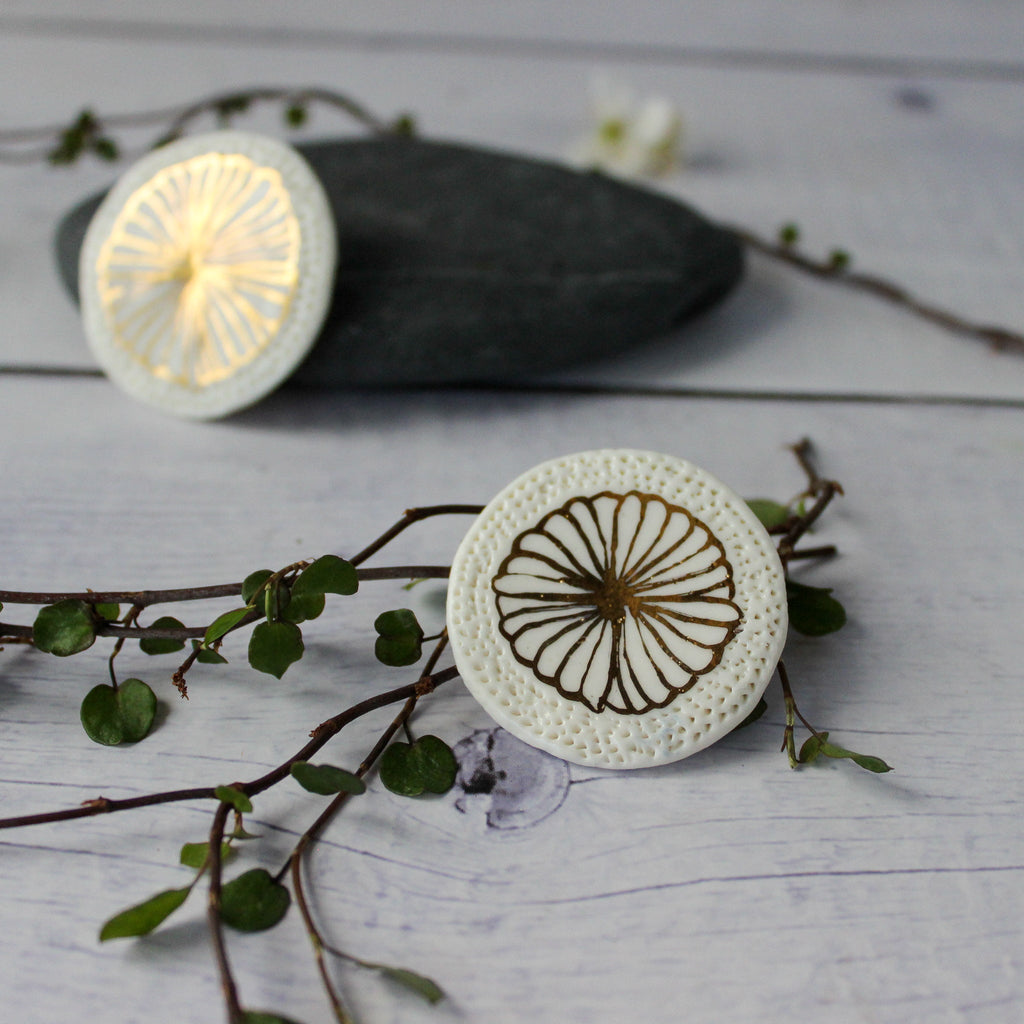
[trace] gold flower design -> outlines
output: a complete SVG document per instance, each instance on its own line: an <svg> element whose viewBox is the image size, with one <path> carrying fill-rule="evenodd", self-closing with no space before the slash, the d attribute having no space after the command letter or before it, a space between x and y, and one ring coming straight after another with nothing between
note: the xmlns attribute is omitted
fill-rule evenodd
<svg viewBox="0 0 1024 1024"><path fill-rule="evenodd" d="M725 650L743 618L734 598L733 572L721 544L704 523L680 506L672 505L656 495L632 491L622 495L606 491L589 497L573 498L517 537L493 580L501 633L518 661L567 699L578 701L597 713L607 709L633 715L666 705L719 663Z"/></svg>
<svg viewBox="0 0 1024 1024"><path fill-rule="evenodd" d="M245 155L210 152L167 166L128 198L99 254L97 272L100 301L116 344L156 377L194 390L230 377L241 366L253 361L274 339L286 317L298 283L300 227L287 190L277 169L259 165Z"/></svg>

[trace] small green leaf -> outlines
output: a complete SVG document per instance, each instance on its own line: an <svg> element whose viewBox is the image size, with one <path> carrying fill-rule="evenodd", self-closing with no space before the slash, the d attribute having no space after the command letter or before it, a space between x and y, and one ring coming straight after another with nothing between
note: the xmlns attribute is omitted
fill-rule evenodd
<svg viewBox="0 0 1024 1024"><path fill-rule="evenodd" d="M253 806L248 796L241 790L233 786L226 786L222 785L215 788L214 792L217 799L223 802L229 803L236 811L243 814L252 812Z"/></svg>
<svg viewBox="0 0 1024 1024"><path fill-rule="evenodd" d="M781 503L768 499L749 499L746 503L757 518L768 531L782 526L788 521L790 515L789 508Z"/></svg>
<svg viewBox="0 0 1024 1024"><path fill-rule="evenodd" d="M828 739L828 732L810 735L802 745L797 759L798 763L805 764L810 764L814 762L823 751Z"/></svg>
<svg viewBox="0 0 1024 1024"><path fill-rule="evenodd" d="M113 622L118 620L120 616L120 609L118 604L114 603L99 603L92 606L97 616L108 622Z"/></svg>
<svg viewBox="0 0 1024 1024"><path fill-rule="evenodd" d="M178 652L185 647L185 642L180 640L157 638L142 638L139 643L141 651L149 655L158 655ZM156 619L152 624L152 628L167 629L176 628L184 628L183 623L173 617L166 616Z"/></svg>
<svg viewBox="0 0 1024 1024"><path fill-rule="evenodd" d="M322 594L330 593L348 596L356 593L358 588L358 576L355 566L335 555L325 555L317 559L301 572L294 584L292 590L293 595Z"/></svg>
<svg viewBox="0 0 1024 1024"><path fill-rule="evenodd" d="M303 656L304 648L301 631L292 623L285 621L262 622L253 629L248 648L248 656L251 667L280 679L288 667Z"/></svg>
<svg viewBox="0 0 1024 1024"><path fill-rule="evenodd" d="M365 783L356 775L343 769L328 764L314 765L307 762L296 762L291 766L290 773L302 787L308 791L322 795L329 795L341 792L346 792L356 795L365 792Z"/></svg>
<svg viewBox="0 0 1024 1024"><path fill-rule="evenodd" d="M425 633L410 609L397 609L382 613L376 619L374 624L378 635L375 645L375 654L378 660L389 666L400 667L411 665L418 661L422 654L422 640Z"/></svg>
<svg viewBox="0 0 1024 1024"><path fill-rule="evenodd" d="M199 641L193 640L193 648L196 654L196 660L201 663L212 664L227 664L227 659L221 655L218 651L212 648L202 646Z"/></svg>
<svg viewBox="0 0 1024 1024"><path fill-rule="evenodd" d="M191 891L191 887L162 891L141 903L122 911L111 918L102 926L99 936L101 942L116 938L136 937L150 933L174 911L183 904Z"/></svg>
<svg viewBox="0 0 1024 1024"><path fill-rule="evenodd" d="M422 646L421 642L412 637L392 638L379 636L375 642L375 656L383 664L393 667L404 667L412 665L419 661L422 655Z"/></svg>
<svg viewBox="0 0 1024 1024"><path fill-rule="evenodd" d="M391 131L395 134L402 137L411 137L415 135L417 130L416 121L413 115L408 113L403 113L396 118L391 126Z"/></svg>
<svg viewBox="0 0 1024 1024"><path fill-rule="evenodd" d="M424 976L404 968L376 965L376 969L389 978L420 996L432 1005L436 1004L445 998L445 993L433 980Z"/></svg>
<svg viewBox="0 0 1024 1024"><path fill-rule="evenodd" d="M243 1010L242 1019L242 1024L300 1024L293 1019L285 1017L277 1014L264 1011Z"/></svg>
<svg viewBox="0 0 1024 1024"><path fill-rule="evenodd" d="M225 635L234 627L252 610L247 607L241 607L226 612L216 618L208 627L203 640L204 646L208 646Z"/></svg>
<svg viewBox="0 0 1024 1024"><path fill-rule="evenodd" d="M285 121L289 128L296 128L300 127L306 123L308 115L307 109L305 105L300 103L293 103L288 106L285 111Z"/></svg>
<svg viewBox="0 0 1024 1024"><path fill-rule="evenodd" d="M255 868L244 873L225 885L221 893L221 917L225 924L240 931L253 932L266 930L276 925L286 915L291 899L289 891L274 879L265 869Z"/></svg>
<svg viewBox="0 0 1024 1024"><path fill-rule="evenodd" d="M790 222L783 225L779 230L779 242L784 246L792 246L796 244L800 237L800 230L797 224Z"/></svg>
<svg viewBox="0 0 1024 1024"><path fill-rule="evenodd" d="M385 637L394 638L413 636L422 639L424 633L414 613L409 609L395 609L380 614L376 619L374 625L378 634Z"/></svg>
<svg viewBox="0 0 1024 1024"><path fill-rule="evenodd" d="M182 846L179 857L180 863L185 866L198 870L204 866L209 850L209 842L198 842L194 843L186 843ZM225 842L221 846L221 855L222 863L234 855L235 851L229 843Z"/></svg>
<svg viewBox="0 0 1024 1024"><path fill-rule="evenodd" d="M736 726L734 731L749 726L762 717L766 711L768 706L764 697L762 697L748 715Z"/></svg>
<svg viewBox="0 0 1024 1024"><path fill-rule="evenodd" d="M268 569L262 569L249 574L243 582L241 590L241 598L247 605L252 604L256 596L270 577L274 575L273 571Z"/></svg>
<svg viewBox="0 0 1024 1024"><path fill-rule="evenodd" d="M844 758L849 759L866 770L876 773L884 773L892 770L891 766L878 757L860 754L846 749L834 744L826 742L822 744L821 753L831 758Z"/></svg>
<svg viewBox="0 0 1024 1024"><path fill-rule="evenodd" d="M829 255L829 263L830 269L836 272L841 272L849 269L852 262L852 258L849 252L843 249L838 248L832 250Z"/></svg>
<svg viewBox="0 0 1024 1024"><path fill-rule="evenodd" d="M149 733L156 714L157 700L153 690L142 680L132 678L123 681L117 689L103 683L90 690L81 704L80 713L81 722L88 736L97 743L114 746L125 742L138 742Z"/></svg>
<svg viewBox="0 0 1024 1024"><path fill-rule="evenodd" d="M451 748L436 736L427 735L410 744L400 742L392 744L383 754L380 764L380 778L385 787L399 795L408 796L418 796L424 793L442 794L448 791L454 783L458 766Z"/></svg>
<svg viewBox="0 0 1024 1024"><path fill-rule="evenodd" d="M832 589L813 587L787 580L787 594L790 624L796 631L809 636L822 636L841 629L847 620L845 609L837 600L831 597Z"/></svg>
<svg viewBox="0 0 1024 1024"><path fill-rule="evenodd" d="M37 614L33 628L33 641L37 649L61 657L71 656L90 647L95 639L95 620L91 607L81 600L66 599L55 604L44 607Z"/></svg>
<svg viewBox="0 0 1024 1024"><path fill-rule="evenodd" d="M100 137L95 140L92 147L95 154L101 159L107 162L112 162L117 160L120 154L119 147L114 139L107 137Z"/></svg>
<svg viewBox="0 0 1024 1024"><path fill-rule="evenodd" d="M323 611L326 603L324 594L311 593L295 595L293 591L290 600L282 612L282 617L291 622L296 624L317 618Z"/></svg>

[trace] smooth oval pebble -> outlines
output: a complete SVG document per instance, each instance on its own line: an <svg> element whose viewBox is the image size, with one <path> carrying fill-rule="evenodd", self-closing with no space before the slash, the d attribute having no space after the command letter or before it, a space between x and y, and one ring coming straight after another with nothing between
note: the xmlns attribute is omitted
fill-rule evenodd
<svg viewBox="0 0 1024 1024"><path fill-rule="evenodd" d="M715 226L684 204L597 173L575 171L557 164L465 146L411 139L392 138L311 143L297 147L321 180L333 211L340 259L332 305L314 350L294 376L304 383L338 387L506 381L615 354L670 331L725 296L742 276L744 250L734 234ZM58 228L56 244L62 275L73 296L80 240L99 198L93 198L70 212Z"/></svg>
<svg viewBox="0 0 1024 1024"><path fill-rule="evenodd" d="M553 459L525 473L496 496L474 523L456 551L449 583L446 624L456 665L470 692L498 724L528 743L570 761L603 768L637 768L681 760L721 738L750 715L773 674L786 638L788 620L783 567L769 535L742 499L708 473L681 458L642 451L606 449Z"/></svg>
<svg viewBox="0 0 1024 1024"><path fill-rule="evenodd" d="M313 345L329 305L335 272L335 234L323 188L302 157L291 147L272 138L247 132L219 131L184 138L146 154L121 177L90 220L79 256L79 288L86 336L95 357L109 377L133 397L181 417L212 418L232 413L257 401L288 377Z"/></svg>

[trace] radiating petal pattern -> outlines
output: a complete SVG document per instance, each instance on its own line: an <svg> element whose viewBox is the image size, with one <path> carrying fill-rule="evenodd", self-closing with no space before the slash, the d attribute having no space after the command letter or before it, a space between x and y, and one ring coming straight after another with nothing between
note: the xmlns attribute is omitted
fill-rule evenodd
<svg viewBox="0 0 1024 1024"><path fill-rule="evenodd" d="M116 345L158 378L192 389L199 389L226 378L254 359L272 342L287 314L298 283L301 230L288 192L277 169L259 165L244 154L209 152L168 166L130 195L100 251L96 270L100 301Z"/></svg>
<svg viewBox="0 0 1024 1024"><path fill-rule="evenodd" d="M592 496L574 498L519 535L492 582L499 616L499 629L517 660L565 697L598 712L609 708L629 715L666 705L717 664L740 625L741 613L734 598L733 573L722 546L705 524L685 509L638 490L620 494L605 491Z"/></svg>

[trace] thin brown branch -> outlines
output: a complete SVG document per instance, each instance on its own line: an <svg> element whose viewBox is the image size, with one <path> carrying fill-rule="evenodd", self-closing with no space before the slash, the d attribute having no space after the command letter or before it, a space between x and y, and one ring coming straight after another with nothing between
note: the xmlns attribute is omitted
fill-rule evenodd
<svg viewBox="0 0 1024 1024"><path fill-rule="evenodd" d="M251 797L270 788L288 776L293 763L307 760L350 723L373 711L431 691L457 676L457 668L449 667L428 677L367 699L324 721L312 731L311 738L302 748L280 765L264 775L245 783L238 784L237 788ZM100 797L77 807L57 811L0 819L0 830L64 821L187 800L216 799L215 787L197 787L117 800Z"/></svg>
<svg viewBox="0 0 1024 1024"><path fill-rule="evenodd" d="M397 522L361 551L348 560L354 565L358 566L415 523L434 516L452 514L478 515L484 510L482 505L447 504L408 509Z"/></svg>
<svg viewBox="0 0 1024 1024"><path fill-rule="evenodd" d="M803 514L792 518L786 525L785 531L777 545L777 549L784 566L794 557L794 546L818 519L836 495L844 493L839 482L822 478L818 473L811 459L812 447L809 439L805 438L790 447L807 478L808 485L804 496L815 499L813 505Z"/></svg>
<svg viewBox="0 0 1024 1024"><path fill-rule="evenodd" d="M177 603L233 597L240 598L242 582L206 586L164 589L131 590L46 592L0 590L0 604L49 605L64 600L79 600L90 604L129 603L138 606L140 610L153 605ZM358 569L359 582L371 582L397 579L448 578L450 566L426 565L408 565ZM175 638L180 635L172 631L164 635L150 631L145 635ZM357 564L355 559L350 559L353 565Z"/></svg>
<svg viewBox="0 0 1024 1024"><path fill-rule="evenodd" d="M210 830L206 866L209 873L207 911L207 923L221 984L228 1024L242 1024L244 1018L226 949L221 912L222 845L225 825L232 806L223 800L217 808Z"/></svg>
<svg viewBox="0 0 1024 1024"><path fill-rule="evenodd" d="M100 116L88 111L90 140L109 137L110 132L158 126L166 126L158 139L145 149L183 135L194 121L211 114L223 119L244 113L246 108L256 104L282 103L290 107L305 107L314 103L342 112L373 133L381 135L410 134L411 119L405 114L386 122L348 95L333 90L316 87L300 88L271 86L221 92L209 95L191 103L143 111ZM67 131L73 130L83 115L79 112L72 121L61 124L0 130L0 163L29 164L50 161Z"/></svg>
<svg viewBox="0 0 1024 1024"><path fill-rule="evenodd" d="M1024 334L1000 326L976 323L931 303L920 300L895 283L878 276L848 270L844 261L816 260L801 253L792 246L779 242L771 242L746 229L733 226L729 229L752 249L818 278L858 290L903 308L918 317L951 332L985 342L994 350L1024 355Z"/></svg>
<svg viewBox="0 0 1024 1024"><path fill-rule="evenodd" d="M325 949L338 953L326 941L315 921L306 894L302 874L303 857L308 847L347 802L351 794L341 791L299 838L278 878L290 867L296 900L313 948L315 962L327 997L339 1024L352 1024L352 1020L341 999L324 958ZM424 668L414 693L407 699L403 708L378 739L355 773L360 779L366 775L386 748L398 730L406 726L426 686L434 687L432 673L447 643L447 632L444 630Z"/></svg>

